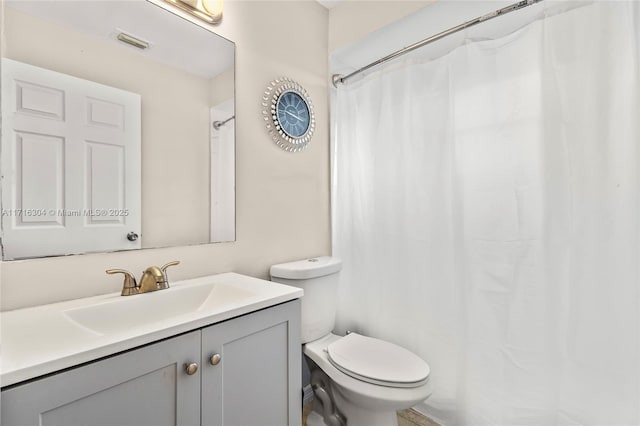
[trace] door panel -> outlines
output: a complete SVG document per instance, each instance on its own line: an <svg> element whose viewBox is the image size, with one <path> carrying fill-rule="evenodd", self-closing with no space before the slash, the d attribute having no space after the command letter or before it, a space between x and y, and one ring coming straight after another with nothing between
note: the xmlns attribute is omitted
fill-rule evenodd
<svg viewBox="0 0 640 426"><path fill-rule="evenodd" d="M110 127L122 130L124 126L124 121L125 109L124 105L99 99L87 97L87 121L89 125L94 125Z"/></svg>
<svg viewBox="0 0 640 426"><path fill-rule="evenodd" d="M64 163L65 140L61 137L23 132L16 132L16 182L15 209L23 210L24 214L13 216L15 227L27 227L34 226L59 228L64 225L63 218L54 215L28 214L29 209L41 209L47 211L56 211L64 206L64 188L65 184Z"/></svg>
<svg viewBox="0 0 640 426"><path fill-rule="evenodd" d="M64 121L64 109L65 105L64 98L64 91L51 87L41 85L33 84L23 81L16 80L16 111L21 113L43 118L54 119Z"/></svg>
<svg viewBox="0 0 640 426"><path fill-rule="evenodd" d="M86 159L85 176L87 191L85 209L89 209L94 211L107 210L111 208L125 209L125 152L124 147L113 144L85 141ZM107 215L103 216L86 216L89 225L111 224L123 224L125 216L117 215Z"/></svg>

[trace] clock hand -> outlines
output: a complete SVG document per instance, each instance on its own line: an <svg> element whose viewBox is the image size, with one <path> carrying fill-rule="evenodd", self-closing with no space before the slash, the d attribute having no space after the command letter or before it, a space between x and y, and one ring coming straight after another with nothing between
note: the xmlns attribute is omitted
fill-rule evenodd
<svg viewBox="0 0 640 426"><path fill-rule="evenodd" d="M302 119L298 116L288 111L284 110L285 113L291 116L300 121L302 121Z"/></svg>

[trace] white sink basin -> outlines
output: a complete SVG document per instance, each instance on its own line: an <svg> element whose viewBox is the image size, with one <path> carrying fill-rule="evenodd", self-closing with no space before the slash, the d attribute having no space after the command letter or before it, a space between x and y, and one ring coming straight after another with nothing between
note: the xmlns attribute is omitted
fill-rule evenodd
<svg viewBox="0 0 640 426"><path fill-rule="evenodd" d="M110 300L64 311L64 315L77 324L99 334L117 333L187 314L193 315L193 313L206 307L222 307L250 299L257 292L219 282L210 282L201 284L177 286L164 290L130 296L114 298Z"/></svg>
<svg viewBox="0 0 640 426"><path fill-rule="evenodd" d="M0 381L3 386L7 386L180 334L211 325L215 323L301 297L303 293L301 289L234 273L226 273L172 283L171 288L143 294L125 296L115 293L0 313L0 334L2 338L2 356L0 364Z"/></svg>

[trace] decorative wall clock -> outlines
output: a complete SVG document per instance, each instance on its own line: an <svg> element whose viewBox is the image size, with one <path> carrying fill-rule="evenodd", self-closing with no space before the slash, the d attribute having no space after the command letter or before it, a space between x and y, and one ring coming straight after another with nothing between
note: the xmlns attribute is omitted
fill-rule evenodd
<svg viewBox="0 0 640 426"><path fill-rule="evenodd" d="M262 104L264 108L263 115L267 129L273 141L284 150L294 152L304 149L310 141L315 129L315 119L312 102L305 89L292 79L282 77L271 82L265 91Z"/></svg>

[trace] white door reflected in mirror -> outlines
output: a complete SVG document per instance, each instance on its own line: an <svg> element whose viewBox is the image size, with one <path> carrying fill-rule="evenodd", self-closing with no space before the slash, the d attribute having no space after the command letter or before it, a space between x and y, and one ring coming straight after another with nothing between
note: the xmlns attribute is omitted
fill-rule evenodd
<svg viewBox="0 0 640 426"><path fill-rule="evenodd" d="M129 240L127 233L139 233L141 226L141 187L140 162L141 136L141 95L4 58L2 62L2 199L2 219L4 259L82 253L88 251L106 251L141 248L141 239Z"/></svg>

